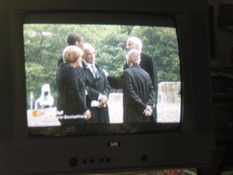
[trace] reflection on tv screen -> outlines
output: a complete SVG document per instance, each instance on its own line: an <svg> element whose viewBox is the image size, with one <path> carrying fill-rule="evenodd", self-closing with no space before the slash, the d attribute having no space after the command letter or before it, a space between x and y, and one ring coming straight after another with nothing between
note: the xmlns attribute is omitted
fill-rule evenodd
<svg viewBox="0 0 233 175"><path fill-rule="evenodd" d="M28 127L32 128L82 124L101 124L122 125L128 123L156 123L180 123L181 107L181 95L180 62L178 46L178 41L175 27L151 26L109 25L65 24L24 24L24 38L27 114Z"/></svg>

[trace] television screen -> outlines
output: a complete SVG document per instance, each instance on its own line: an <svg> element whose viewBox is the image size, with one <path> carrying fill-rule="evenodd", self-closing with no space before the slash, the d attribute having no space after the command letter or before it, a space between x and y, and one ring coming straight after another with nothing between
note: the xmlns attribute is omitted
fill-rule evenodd
<svg viewBox="0 0 233 175"><path fill-rule="evenodd" d="M172 17L167 17L144 15L138 15L144 23L132 20L132 24L128 22L124 25L124 20L119 21L117 20L106 24L100 20L99 25L95 22L83 23L83 16L76 14L78 19L74 20L70 23L60 22L52 21L43 22L37 21L36 15L28 15L23 26L25 71L26 82L27 124L32 134L45 135L43 134L54 135L59 134L72 135L93 134L132 133L151 132L160 130L175 129L182 123L181 116L181 101L182 97L181 90L181 69L177 31L175 21ZM100 78L94 80L95 86L90 88L97 88L99 93L107 94L108 99L104 107L98 107L99 100L92 98L89 105L88 99L90 95L88 77L83 77L82 81L85 87L85 92L84 96L87 107L91 112L91 119L85 119L84 113L77 113L65 114L63 110L58 108L61 95L58 90L67 82L58 83L58 73L64 63L64 49L70 45L76 45L71 41L74 36L78 38L82 46L78 46L83 52L81 58L81 63L80 67L75 69L85 70L82 75L87 74L89 70L85 68L87 62L85 59L85 45L91 44L94 49L95 65L104 73L100 75L105 79L105 88L102 92L96 85L98 82L102 83ZM130 50L132 50L130 44L137 44L141 42L140 51L141 61L139 65L150 77L144 81L151 81L152 88L154 93L153 98L146 94L146 90L142 89L143 93L137 94L138 90L141 86L137 83L133 90L136 94L137 98L133 95L128 96L126 89L130 87L129 83L122 82L116 86L114 82L118 81L120 78L124 79L125 72L130 66L127 65L126 57ZM143 114L143 110L137 109L146 106L150 99L154 101L152 107L153 113L148 117ZM101 112L95 115L95 110L105 111L106 115L105 120ZM74 130L66 132L67 128L73 126ZM122 102L127 98L131 102ZM72 103L70 97L67 103ZM144 61L149 58L152 61ZM127 118L133 119L127 122ZM97 106L93 105L96 101ZM136 119L140 117L144 119Z"/></svg>
<svg viewBox="0 0 233 175"><path fill-rule="evenodd" d="M155 1L151 0L142 1L136 0L103 0L99 1L89 0L76 0L65 3L61 0L37 1L24 0L18 1L9 0L0 2L2 8L0 12L0 49L3 57L1 67L1 100L2 104L0 130L0 174L65 174L107 172L122 172L152 170L164 168L196 167L211 164L211 150L214 146L211 115L211 96L209 76L208 37L206 2L202 0L182 0L178 1L164 0ZM74 43L66 42L71 34L80 40ZM149 61L149 65L144 63L145 54ZM153 69L154 74L147 70L147 66ZM131 36L136 43L132 44Z"/></svg>

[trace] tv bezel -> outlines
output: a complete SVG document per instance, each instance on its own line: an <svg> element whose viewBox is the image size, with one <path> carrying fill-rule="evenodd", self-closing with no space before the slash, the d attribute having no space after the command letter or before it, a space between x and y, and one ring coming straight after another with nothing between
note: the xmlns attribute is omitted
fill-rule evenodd
<svg viewBox="0 0 233 175"><path fill-rule="evenodd" d="M149 170L160 168L173 167L196 167L210 164L211 160L211 151L214 147L214 142L211 111L211 101L209 71L208 34L206 2L201 0L194 1L190 0L182 0L178 3L175 1L163 0L156 3L152 0L144 2L138 1L112 1L104 0L98 3L93 3L96 1L89 0L84 2L80 0L72 1L74 4L68 3L64 4L61 0L47 2L41 1L37 4L27 0L16 2L11 1L3 3L3 9L1 15L7 19L1 17L3 31L10 31L5 35L0 33L4 40L0 45L4 45L1 49L6 59L7 66L1 66L5 75L10 77L3 86L3 89L11 95L8 96L1 91L7 107L1 110L4 125L1 125L0 150L0 172L7 174L54 174L98 172L105 172ZM70 12L99 13L106 13L110 16L105 18L111 24L111 13L124 13L131 17L132 14L141 15L143 14L172 16L176 19L177 29L181 59L182 87L182 124L179 130L172 131L141 134L130 134L66 137L58 137L54 138L46 137L30 137L26 119L25 79L24 64L23 27L25 16L31 14L48 13L52 14L56 13L65 14ZM94 19L96 16L89 16Z"/></svg>

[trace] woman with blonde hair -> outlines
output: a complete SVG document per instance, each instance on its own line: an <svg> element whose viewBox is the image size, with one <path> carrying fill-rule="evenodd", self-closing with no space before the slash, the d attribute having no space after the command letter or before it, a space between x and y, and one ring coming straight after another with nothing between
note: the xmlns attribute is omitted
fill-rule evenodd
<svg viewBox="0 0 233 175"><path fill-rule="evenodd" d="M89 119L91 116L90 112L87 108L85 96L85 87L83 83L82 78L77 73L76 69L82 65L81 60L83 53L83 51L79 48L75 46L68 46L64 49L63 54L63 59L64 63L60 66L57 72L56 78L58 90L58 99L57 110L59 111L63 111L64 116L65 115L79 115L77 114L83 115L85 119Z"/></svg>

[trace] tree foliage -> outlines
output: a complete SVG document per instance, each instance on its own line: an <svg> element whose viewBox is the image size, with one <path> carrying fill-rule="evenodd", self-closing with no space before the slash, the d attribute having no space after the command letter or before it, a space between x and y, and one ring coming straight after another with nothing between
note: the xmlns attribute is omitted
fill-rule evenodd
<svg viewBox="0 0 233 175"><path fill-rule="evenodd" d="M57 70L58 61L62 54L63 49L66 47L67 43L66 38L71 33L76 33L84 37L86 42L90 43L96 48L96 61L102 68L106 69L109 74L115 76L121 74L123 70L123 65L125 61L125 56L127 52L126 47L126 41L129 36L137 36L143 41L143 52L153 57L157 63L158 69L158 76L159 82L164 81L180 81L180 64L176 31L174 28L164 27L121 26L111 25L90 25L46 24L26 24L24 27L25 62L26 76L26 82L27 92L28 96L32 91L37 96L39 95L42 84L46 83L50 84L53 96L57 96L55 79Z"/></svg>

